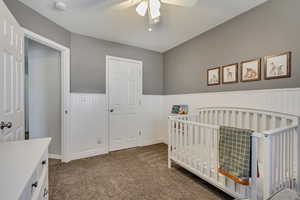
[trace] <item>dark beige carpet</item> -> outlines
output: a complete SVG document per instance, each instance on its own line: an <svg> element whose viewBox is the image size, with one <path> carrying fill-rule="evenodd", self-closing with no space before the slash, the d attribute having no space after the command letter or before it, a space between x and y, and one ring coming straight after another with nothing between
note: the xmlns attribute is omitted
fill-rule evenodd
<svg viewBox="0 0 300 200"><path fill-rule="evenodd" d="M167 169L167 146L163 144L149 146L114 152L109 154L75 161L65 164L55 160L50 160L49 169L49 189L50 200L202 200L233 199L182 168L175 166L171 169Z"/></svg>

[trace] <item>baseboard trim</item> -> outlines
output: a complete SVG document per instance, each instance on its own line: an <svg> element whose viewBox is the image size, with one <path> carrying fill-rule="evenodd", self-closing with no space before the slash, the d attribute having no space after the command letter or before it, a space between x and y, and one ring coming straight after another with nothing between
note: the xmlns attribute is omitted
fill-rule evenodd
<svg viewBox="0 0 300 200"><path fill-rule="evenodd" d="M145 141L140 145L142 146L146 146L162 143L164 143L164 139L162 138L158 138L160 139L154 139L146 141Z"/></svg>
<svg viewBox="0 0 300 200"><path fill-rule="evenodd" d="M63 156L56 154L48 154L48 157L51 159L57 159L61 160L61 157Z"/></svg>
<svg viewBox="0 0 300 200"><path fill-rule="evenodd" d="M105 154L107 153L104 148L100 148L98 149L89 150L85 151L76 153L72 153L70 156L70 160L74 160L86 158L95 156Z"/></svg>

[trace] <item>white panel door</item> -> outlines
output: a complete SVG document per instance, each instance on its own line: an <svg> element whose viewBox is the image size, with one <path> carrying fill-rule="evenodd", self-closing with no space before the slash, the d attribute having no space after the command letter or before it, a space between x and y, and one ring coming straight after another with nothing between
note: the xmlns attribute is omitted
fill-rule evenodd
<svg viewBox="0 0 300 200"><path fill-rule="evenodd" d="M140 105L140 100L142 92L141 85L141 78L142 62L132 60L113 57L107 57L108 83L109 119L109 151L113 151L123 149L139 146L139 131L138 112Z"/></svg>
<svg viewBox="0 0 300 200"><path fill-rule="evenodd" d="M24 140L24 97L23 99L24 91L24 54L23 56L24 48L23 46L24 42L24 35L22 29L12 15L2 0L0 0L0 63L0 142L7 141Z"/></svg>

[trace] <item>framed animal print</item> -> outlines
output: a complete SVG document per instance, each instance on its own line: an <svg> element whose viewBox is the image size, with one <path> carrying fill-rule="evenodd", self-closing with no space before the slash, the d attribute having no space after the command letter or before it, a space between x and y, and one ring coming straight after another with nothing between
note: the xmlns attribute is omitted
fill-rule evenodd
<svg viewBox="0 0 300 200"><path fill-rule="evenodd" d="M261 80L261 59L254 59L242 62L241 63L240 68L241 66L241 75L240 79L242 83L243 82L256 81Z"/></svg>
<svg viewBox="0 0 300 200"><path fill-rule="evenodd" d="M220 67L214 67L216 68L211 68L207 70L207 85L210 86L216 85L220 85L221 74L220 71Z"/></svg>
<svg viewBox="0 0 300 200"><path fill-rule="evenodd" d="M238 82L238 63L234 63L236 64L225 65L227 66L222 66L222 82L223 84L236 83Z"/></svg>
<svg viewBox="0 0 300 200"><path fill-rule="evenodd" d="M271 56L269 56L265 57L265 70L264 68L265 74L265 78L266 80L271 79L286 78L291 77L291 52L288 52L280 54Z"/></svg>

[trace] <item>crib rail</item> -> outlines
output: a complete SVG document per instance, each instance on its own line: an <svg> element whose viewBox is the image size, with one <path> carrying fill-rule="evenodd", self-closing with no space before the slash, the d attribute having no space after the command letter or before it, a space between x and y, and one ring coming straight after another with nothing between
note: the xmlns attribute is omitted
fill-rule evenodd
<svg viewBox="0 0 300 200"><path fill-rule="evenodd" d="M284 188L288 188L295 189L297 185L297 176L298 150L297 152L298 141L297 126L292 126L285 128L277 129L273 131L267 131L263 132L264 137L262 138L264 154L263 157L264 162L263 167L263 183L264 181L263 195L264 199L268 198L272 194Z"/></svg>
<svg viewBox="0 0 300 200"><path fill-rule="evenodd" d="M171 161L175 161L180 165L232 196L236 198L248 197L252 200L261 199L267 199L276 192L284 188L288 188L295 189L298 185L298 144L298 124L296 120L283 116L280 119L278 114L273 116L268 113L255 113L252 109L250 113L238 110L215 110L206 110L197 115L186 115L169 117L169 133L168 166L171 167ZM243 186L235 183L218 173L218 155L219 129L220 125L232 126L251 129L255 131L252 140L252 164L251 168L252 174L259 174L259 177L253 175L248 186Z"/></svg>
<svg viewBox="0 0 300 200"><path fill-rule="evenodd" d="M200 123L194 121L190 121L193 116L181 116L183 117L170 118L169 123L169 127L170 135L169 141L172 143L169 146L169 157L184 161L193 166L199 168L203 168L200 170L205 170L210 166L214 165L214 167L217 171L217 154L219 126ZM203 161L203 166L196 166L197 162L193 159L189 159L183 160L187 157L191 157L195 158L200 161ZM207 155L203 154L203 151L207 151ZM182 155L190 154L186 157ZM170 165L170 159L169 161L169 167ZM192 164L192 160L195 161ZM192 148L198 146L194 149Z"/></svg>
<svg viewBox="0 0 300 200"><path fill-rule="evenodd" d="M226 178L218 173L218 154L219 132L219 126L197 122L197 115L185 116L169 117L169 137L168 166L171 167L171 161L174 161L197 175L208 182L214 185L220 189L237 198L242 198L249 196L250 190L245 186L240 186L233 183L230 184ZM257 147L257 141L253 140L253 146ZM256 185L256 180L251 182Z"/></svg>

